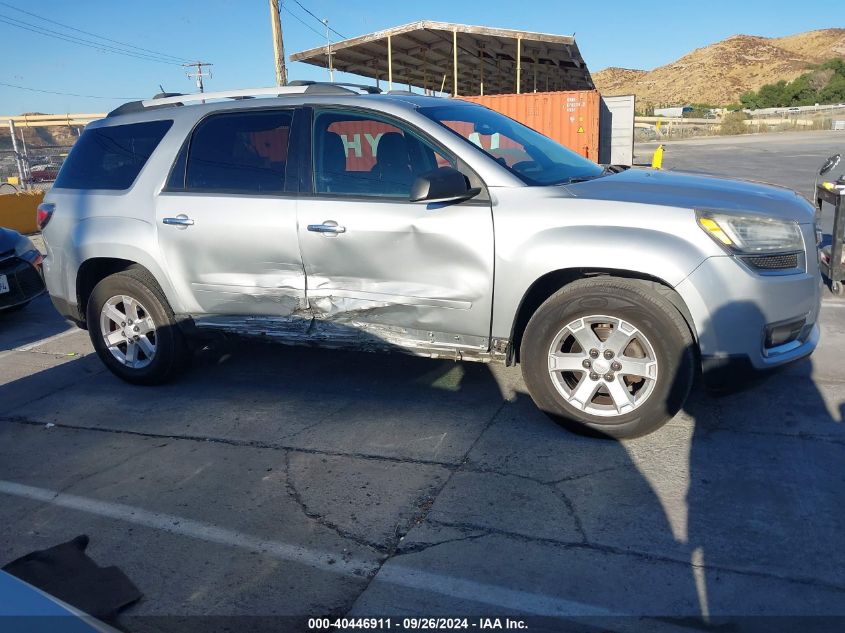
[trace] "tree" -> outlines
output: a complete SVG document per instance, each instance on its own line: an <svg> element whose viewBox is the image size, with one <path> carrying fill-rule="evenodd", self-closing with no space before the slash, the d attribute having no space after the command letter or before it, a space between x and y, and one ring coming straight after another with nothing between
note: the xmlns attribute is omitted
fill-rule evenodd
<svg viewBox="0 0 845 633"><path fill-rule="evenodd" d="M740 103L745 107L751 109L822 104L845 102L845 60L838 58L830 60L789 82L782 80L772 84L763 85L757 92L751 91L744 93L740 96Z"/></svg>
<svg viewBox="0 0 845 633"><path fill-rule="evenodd" d="M830 80L825 88L818 93L818 103L824 103L828 104L835 103L841 103L845 102L845 74L837 74Z"/></svg>

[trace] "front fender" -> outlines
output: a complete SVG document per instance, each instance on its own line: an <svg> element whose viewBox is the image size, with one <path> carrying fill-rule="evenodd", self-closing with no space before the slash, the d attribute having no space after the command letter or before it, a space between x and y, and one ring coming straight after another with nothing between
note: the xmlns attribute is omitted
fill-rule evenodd
<svg viewBox="0 0 845 633"><path fill-rule="evenodd" d="M687 239L680 235L648 228L579 225L575 226L549 228L535 233L520 242L497 248L495 293L492 334L494 338L510 338L513 325L523 298L534 283L543 276L558 271L571 271L575 273L585 270L618 271L622 274L654 278L673 288L687 277L706 259L713 254L709 244Z"/></svg>

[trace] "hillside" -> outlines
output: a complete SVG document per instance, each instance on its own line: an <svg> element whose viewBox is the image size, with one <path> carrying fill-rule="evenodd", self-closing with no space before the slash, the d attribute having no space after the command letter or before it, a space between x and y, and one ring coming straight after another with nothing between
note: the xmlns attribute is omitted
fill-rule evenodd
<svg viewBox="0 0 845 633"><path fill-rule="evenodd" d="M49 127L18 128L18 140L22 134L28 149L54 146L67 147L72 146L78 135L76 129L66 126L47 126ZM4 126L0 126L0 150L10 150L12 146L9 128Z"/></svg>
<svg viewBox="0 0 845 633"><path fill-rule="evenodd" d="M595 84L604 95L636 94L639 110L645 105L677 105L691 103L706 103L716 105L725 105L736 102L741 93L758 89L764 84L793 79L805 72L809 65L820 63L835 57L845 57L845 29L824 29L777 38L769 38L746 35L736 35L708 46L696 49L676 61L649 71L612 67L592 74Z"/></svg>

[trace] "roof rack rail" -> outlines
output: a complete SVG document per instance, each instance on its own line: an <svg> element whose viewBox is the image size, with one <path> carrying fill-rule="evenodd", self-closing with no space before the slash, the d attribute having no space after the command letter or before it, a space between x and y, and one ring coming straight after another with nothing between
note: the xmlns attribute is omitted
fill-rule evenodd
<svg viewBox="0 0 845 633"><path fill-rule="evenodd" d="M298 86L275 86L277 87L245 89L211 92L205 92L144 100L140 102L144 108L166 105L174 105L192 102L262 96L281 96L289 94L300 94L305 92L305 88Z"/></svg>
<svg viewBox="0 0 845 633"><path fill-rule="evenodd" d="M327 87L336 86L346 88L351 88L363 91L369 94L381 94L382 90L375 86L354 83L342 82L321 82L309 80L293 80L286 85L291 86L312 86Z"/></svg>
<svg viewBox="0 0 845 633"><path fill-rule="evenodd" d="M284 86L186 94L176 93L159 93L152 98L145 100L128 102L109 112L109 117L163 107L174 106L181 106L189 103L223 99L249 99L262 96L269 96L274 97L298 94L359 94L363 92L370 94L377 94L382 92L378 87L350 83L334 83L300 80L296 80Z"/></svg>

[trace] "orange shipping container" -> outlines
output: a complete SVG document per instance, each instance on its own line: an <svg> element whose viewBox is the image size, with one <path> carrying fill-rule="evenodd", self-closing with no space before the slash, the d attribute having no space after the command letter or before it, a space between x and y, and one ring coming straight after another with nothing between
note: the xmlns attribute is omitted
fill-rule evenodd
<svg viewBox="0 0 845 633"><path fill-rule="evenodd" d="M485 96L461 96L457 98L480 104L516 120L530 127L594 161L598 161L598 150L600 99L598 91L576 91L514 94Z"/></svg>

